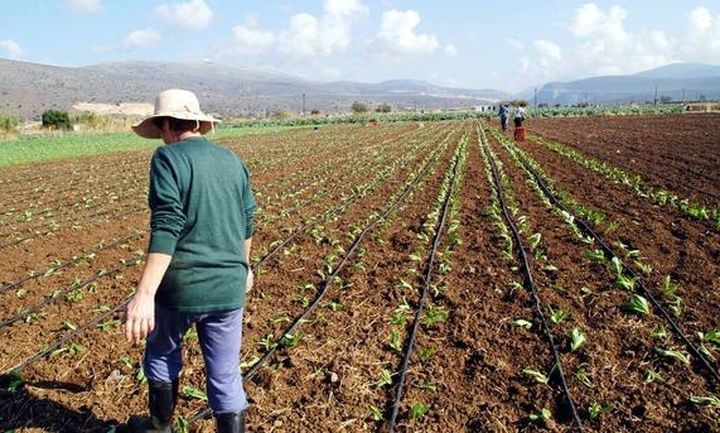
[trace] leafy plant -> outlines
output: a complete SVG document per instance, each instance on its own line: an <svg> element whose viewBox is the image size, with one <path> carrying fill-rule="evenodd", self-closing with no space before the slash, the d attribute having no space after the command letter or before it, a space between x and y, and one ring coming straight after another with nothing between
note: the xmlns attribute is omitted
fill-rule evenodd
<svg viewBox="0 0 720 433"><path fill-rule="evenodd" d="M419 359L423 363L428 362L433 357L435 353L435 349L431 347L424 347L417 351Z"/></svg>
<svg viewBox="0 0 720 433"><path fill-rule="evenodd" d="M714 344L720 346L720 330L715 329L717 330L713 330L706 332L708 333L698 332L697 334L701 341L704 342L709 342Z"/></svg>
<svg viewBox="0 0 720 433"><path fill-rule="evenodd" d="M605 255L602 249L594 249L594 250L588 251L585 253L585 257L592 261L601 262L605 261Z"/></svg>
<svg viewBox="0 0 720 433"><path fill-rule="evenodd" d="M383 418L383 414L381 410L379 408L372 404L368 405L368 409L370 413L370 417L375 421L381 421Z"/></svg>
<svg viewBox="0 0 720 433"><path fill-rule="evenodd" d="M539 422L543 423L551 419L552 417L552 413L549 409L545 408L544 408L539 412L531 412L529 415L529 419L533 422Z"/></svg>
<svg viewBox="0 0 720 433"><path fill-rule="evenodd" d="M655 352L659 354L664 357L674 359L685 364L690 364L690 359L689 355L683 352L673 349L669 349L655 348Z"/></svg>
<svg viewBox="0 0 720 433"><path fill-rule="evenodd" d="M511 322L512 327L521 327L526 329L530 329L532 328L532 324L531 322L524 319L516 319Z"/></svg>
<svg viewBox="0 0 720 433"><path fill-rule="evenodd" d="M382 387L386 385L391 385L392 383L392 373L387 369L383 369L381 372L379 379L375 382L375 386L378 387Z"/></svg>
<svg viewBox="0 0 720 433"><path fill-rule="evenodd" d="M583 385L588 388L593 388L594 384L590 377L585 368L585 364L583 364L575 371L575 378Z"/></svg>
<svg viewBox="0 0 720 433"><path fill-rule="evenodd" d="M549 381L549 377L540 371L536 369L530 368L526 368L524 369L523 369L522 373L527 375L531 377L537 381L538 382L547 385Z"/></svg>
<svg viewBox="0 0 720 433"><path fill-rule="evenodd" d="M550 319L554 324L559 325L563 323L570 317L571 313L568 311L561 308L554 309L550 306L548 307L550 314Z"/></svg>
<svg viewBox="0 0 720 433"><path fill-rule="evenodd" d="M589 416L591 420L595 420L599 419L601 415L611 413L612 409L611 405L607 404L608 405L602 405L595 400L588 408Z"/></svg>
<svg viewBox="0 0 720 433"><path fill-rule="evenodd" d="M528 244L531 250L535 250L538 246L540 244L541 238L541 233L536 233L534 234L528 238Z"/></svg>
<svg viewBox="0 0 720 433"><path fill-rule="evenodd" d="M389 338L389 344L391 348L399 352L401 352L403 347L403 340L401 334L395 331L391 331Z"/></svg>
<svg viewBox="0 0 720 433"><path fill-rule="evenodd" d="M429 405L422 403L413 403L410 408L409 418L412 420L418 420L426 415L429 410Z"/></svg>
<svg viewBox="0 0 720 433"><path fill-rule="evenodd" d="M629 302L622 306L628 311L633 312L637 314L647 316L651 314L651 309L647 299L642 296L637 294L633 294Z"/></svg>
<svg viewBox="0 0 720 433"><path fill-rule="evenodd" d="M432 327L439 323L445 322L449 318L449 313L440 307L435 305L431 304L425 312L424 316L425 322L426 327Z"/></svg>
<svg viewBox="0 0 720 433"><path fill-rule="evenodd" d="M586 340L586 336L577 328L572 328L570 335L571 340L570 345L571 351L574 352L581 348L585 344Z"/></svg>
<svg viewBox="0 0 720 433"><path fill-rule="evenodd" d="M720 409L720 398L715 395L710 395L706 396L691 396L690 401L694 404L700 406L710 406L716 409Z"/></svg>
<svg viewBox="0 0 720 433"><path fill-rule="evenodd" d="M424 390L422 391L431 392L435 392L437 389L436 385L430 382L422 381L417 385L417 388Z"/></svg>
<svg viewBox="0 0 720 433"><path fill-rule="evenodd" d="M187 397L205 401L208 399L206 393L201 390L190 385L187 385L183 387L183 394Z"/></svg>
<svg viewBox="0 0 720 433"><path fill-rule="evenodd" d="M268 334L257 342L256 345L261 347L265 349L265 351L269 351L277 347L278 343L274 339L274 337L272 333Z"/></svg>

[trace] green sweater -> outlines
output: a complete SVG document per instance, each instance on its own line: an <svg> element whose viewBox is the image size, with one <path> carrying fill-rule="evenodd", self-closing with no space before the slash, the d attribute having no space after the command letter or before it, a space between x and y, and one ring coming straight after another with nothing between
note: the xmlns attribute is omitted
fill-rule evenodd
<svg viewBox="0 0 720 433"><path fill-rule="evenodd" d="M156 302L168 308L182 312L203 313L244 307L246 282L249 266L247 262L244 241L253 235L253 215L256 205L250 186L248 170L243 162L231 151L215 144L203 137L192 137L182 141L158 148L152 157L150 173L149 204L151 211L151 233L148 252L172 255L172 260L156 294Z"/></svg>

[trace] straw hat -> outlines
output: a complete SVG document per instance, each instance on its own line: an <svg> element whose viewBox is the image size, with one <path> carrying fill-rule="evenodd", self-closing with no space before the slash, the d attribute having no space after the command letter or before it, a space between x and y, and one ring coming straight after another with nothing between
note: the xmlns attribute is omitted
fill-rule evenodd
<svg viewBox="0 0 720 433"><path fill-rule="evenodd" d="M201 111L198 99L194 93L186 90L176 89L170 89L159 93L155 101L154 114L137 124L132 126L133 131L140 136L149 139L162 138L162 131L154 125L153 119L160 117L170 117L183 120L194 120L199 122L199 133L205 134L212 130L214 123L218 123L221 121L211 116L206 114Z"/></svg>

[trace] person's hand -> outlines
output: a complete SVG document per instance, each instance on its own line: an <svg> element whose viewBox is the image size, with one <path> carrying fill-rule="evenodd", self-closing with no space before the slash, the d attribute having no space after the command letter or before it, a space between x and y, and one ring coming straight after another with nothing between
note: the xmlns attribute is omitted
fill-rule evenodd
<svg viewBox="0 0 720 433"><path fill-rule="evenodd" d="M128 341L134 345L140 342L155 328L154 305L154 297L142 294L141 292L137 292L132 300L128 305L127 310L127 314L125 326L125 334Z"/></svg>
<svg viewBox="0 0 720 433"><path fill-rule="evenodd" d="M252 290L254 282L254 275L252 269L248 269L248 271L246 283L246 288L245 290L246 294L250 292Z"/></svg>

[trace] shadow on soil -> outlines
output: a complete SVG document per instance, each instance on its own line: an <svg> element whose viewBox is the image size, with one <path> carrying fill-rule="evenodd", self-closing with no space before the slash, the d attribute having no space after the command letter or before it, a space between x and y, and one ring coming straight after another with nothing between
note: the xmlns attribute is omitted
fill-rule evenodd
<svg viewBox="0 0 720 433"><path fill-rule="evenodd" d="M28 386L45 389L62 390L72 393L83 392L85 389L75 384L59 382L44 381L30 384L24 384L11 375L1 375L0 380L0 431L5 432L23 428L39 429L47 432L68 433L103 433L114 432L119 433L126 432L127 428L120 426L118 420L101 420L94 416L89 408L72 409L50 399L36 396L28 393Z"/></svg>

